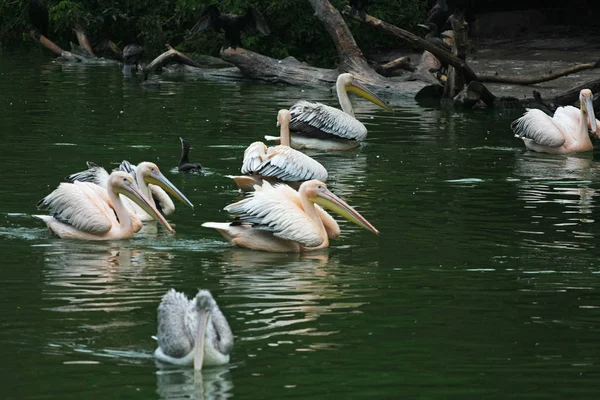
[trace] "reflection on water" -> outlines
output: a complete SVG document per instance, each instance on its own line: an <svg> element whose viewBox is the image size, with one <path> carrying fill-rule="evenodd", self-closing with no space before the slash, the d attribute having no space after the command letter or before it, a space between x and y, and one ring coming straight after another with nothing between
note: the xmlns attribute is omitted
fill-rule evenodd
<svg viewBox="0 0 600 400"><path fill-rule="evenodd" d="M234 396L231 392L234 386L232 381L232 377L228 366L224 366L212 368L206 368L201 371L196 371L192 369L172 368L161 368L157 365L160 369L156 372L157 384L157 392L161 399L170 400L181 400L185 399L204 400L213 400L226 399Z"/></svg>
<svg viewBox="0 0 600 400"><path fill-rule="evenodd" d="M518 200L524 202L524 207L530 219L530 225L525 229L518 232L525 236L522 241L523 247L546 248L557 248L575 250L595 249L593 230L589 226L595 222L594 216L596 189L590 187L594 177L600 170L597 164L592 160L591 155L551 156L528 153L516 158L515 175L521 179L517 184L519 190Z"/></svg>

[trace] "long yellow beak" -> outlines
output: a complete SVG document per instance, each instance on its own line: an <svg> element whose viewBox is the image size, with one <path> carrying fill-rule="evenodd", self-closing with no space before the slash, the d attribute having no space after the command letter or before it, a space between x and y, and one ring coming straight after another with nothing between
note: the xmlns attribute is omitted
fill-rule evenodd
<svg viewBox="0 0 600 400"><path fill-rule="evenodd" d="M583 104L581 104L582 109L583 108L587 115L588 121L588 125L592 133L595 135L597 134L597 127L594 110L593 106L593 102L591 97L585 97Z"/></svg>
<svg viewBox="0 0 600 400"><path fill-rule="evenodd" d="M346 91L354 93L370 101L380 107L389 111L393 111L391 107L389 106L379 97L355 79L354 79L351 84L345 86Z"/></svg>
<svg viewBox="0 0 600 400"><path fill-rule="evenodd" d="M349 221L354 223L376 234L380 234L378 230L359 213L337 196L328 190L327 189L323 192L317 192L317 197L312 199L313 202L335 212Z"/></svg>
<svg viewBox="0 0 600 400"><path fill-rule="evenodd" d="M159 211L149 203L142 193L136 187L132 186L123 186L117 191L121 194L125 195L133 201L138 205L146 212L156 220L160 222L171 234L176 233Z"/></svg>
<svg viewBox="0 0 600 400"><path fill-rule="evenodd" d="M210 311L204 310L198 310L198 323L195 340L194 347L194 357L193 362L195 370L201 370L203 365L204 354L206 333L207 326L210 315Z"/></svg>
<svg viewBox="0 0 600 400"><path fill-rule="evenodd" d="M179 200L192 208L194 208L193 204L183 195L180 190L175 187L161 172L157 171L153 171L149 176L145 177L145 181L149 184L153 184L159 186L165 190Z"/></svg>

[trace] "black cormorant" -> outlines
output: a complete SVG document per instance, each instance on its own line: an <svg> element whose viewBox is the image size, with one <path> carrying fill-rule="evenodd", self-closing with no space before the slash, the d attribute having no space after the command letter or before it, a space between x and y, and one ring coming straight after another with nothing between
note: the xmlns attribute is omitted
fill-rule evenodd
<svg viewBox="0 0 600 400"><path fill-rule="evenodd" d="M185 139L180 137L181 144L182 148L181 158L179 163L178 170L185 173L201 173L201 164L197 163L190 163L188 158L189 152L191 146L189 141Z"/></svg>
<svg viewBox="0 0 600 400"><path fill-rule="evenodd" d="M429 30L425 37L424 37L427 41L449 52L452 50L450 46L442 40L439 35L438 27L435 23L431 22L427 22L424 24L417 25Z"/></svg>
<svg viewBox="0 0 600 400"><path fill-rule="evenodd" d="M241 44L241 32L245 31L250 34L254 35L258 32L264 35L269 35L270 31L263 17L257 9L251 6L248 7L244 15L228 14L222 14L217 6L213 4L207 7L203 12L198 22L191 30L191 34L196 34L211 26L216 32L224 32L226 38L228 42L229 47L236 48Z"/></svg>
<svg viewBox="0 0 600 400"><path fill-rule="evenodd" d="M144 51L142 46L135 44L131 44L124 47L123 52L123 58L124 64L122 70L123 74L131 74L132 67L135 65L137 70L139 69L140 61L142 55Z"/></svg>
<svg viewBox="0 0 600 400"><path fill-rule="evenodd" d="M29 5L29 15L30 21L41 34L48 37L49 17L48 11L45 0L30 0Z"/></svg>
<svg viewBox="0 0 600 400"><path fill-rule="evenodd" d="M357 12L361 19L365 20L366 19L367 9L369 2L368 0L349 0L349 2L351 9L351 14L357 14Z"/></svg>

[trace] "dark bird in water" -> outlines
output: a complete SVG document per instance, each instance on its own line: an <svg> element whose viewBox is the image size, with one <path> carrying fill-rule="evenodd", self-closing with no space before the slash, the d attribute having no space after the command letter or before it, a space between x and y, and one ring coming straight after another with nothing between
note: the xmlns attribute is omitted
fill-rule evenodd
<svg viewBox="0 0 600 400"><path fill-rule="evenodd" d="M349 4L351 8L351 14L357 14L357 12L361 19L365 20L366 19L367 9L369 2L368 0L349 0Z"/></svg>
<svg viewBox="0 0 600 400"><path fill-rule="evenodd" d="M123 52L123 57L124 65L122 70L123 74L131 74L132 68L135 64L136 69L140 69L140 60L142 55L144 51L142 46L135 44L131 44L124 47Z"/></svg>
<svg viewBox="0 0 600 400"><path fill-rule="evenodd" d="M49 18L48 10L45 3L45 0L30 0L29 5L29 16L31 24L34 25L41 34L47 37L48 36Z"/></svg>
<svg viewBox="0 0 600 400"><path fill-rule="evenodd" d="M249 6L244 15L228 14L222 14L217 6L213 4L207 7L203 12L198 22L191 30L191 34L194 35L211 26L215 31L224 33L229 46L235 49L241 44L241 32L245 31L249 34L254 35L258 32L265 36L271 33L262 15L256 8Z"/></svg>
<svg viewBox="0 0 600 400"><path fill-rule="evenodd" d="M181 144L182 148L181 158L179 163L178 170L185 173L195 173L197 174L202 172L201 169L202 169L201 164L197 163L190 163L188 158L189 152L191 146L189 141L185 139L180 137Z"/></svg>
<svg viewBox="0 0 600 400"><path fill-rule="evenodd" d="M451 47L446 43L443 40L439 35L438 26L432 22L428 22L424 24L418 24L418 26L422 27L428 30L428 33L424 36L425 40L449 52L451 51Z"/></svg>

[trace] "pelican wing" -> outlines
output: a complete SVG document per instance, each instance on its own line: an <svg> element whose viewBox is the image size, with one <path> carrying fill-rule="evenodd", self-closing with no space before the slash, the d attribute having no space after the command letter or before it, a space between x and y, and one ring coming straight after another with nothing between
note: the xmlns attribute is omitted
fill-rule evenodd
<svg viewBox="0 0 600 400"><path fill-rule="evenodd" d="M564 134L554 120L542 111L538 109L529 109L522 117L514 121L511 125L516 137L524 139L529 139L541 145L551 147L559 147L563 145L565 141Z"/></svg>
<svg viewBox="0 0 600 400"><path fill-rule="evenodd" d="M244 153L243 163L242 165L241 172L244 174L255 174L262 164L265 159L267 151L267 148L265 144L257 141L248 146Z"/></svg>
<svg viewBox="0 0 600 400"><path fill-rule="evenodd" d="M241 221L251 223L257 228L271 231L276 237L297 242L306 247L315 247L321 245L323 241L318 228L310 219L302 208L298 192L284 184L272 186L265 180L262 187L256 186L256 191L249 194L247 198L227 206L225 210L237 216Z"/></svg>
<svg viewBox="0 0 600 400"><path fill-rule="evenodd" d="M66 223L77 229L94 234L103 234L110 231L116 219L114 212L107 201L98 195L98 191L105 190L94 184L85 182L76 182L72 184L68 183L61 183L59 187L39 202L38 209L47 209L56 220Z"/></svg>
<svg viewBox="0 0 600 400"><path fill-rule="evenodd" d="M292 106L289 110L291 114L290 129L305 135L319 138L355 140L360 141L365 139L367 135L367 129L362 123L352 116L338 109L319 103L313 103L305 101L300 101Z"/></svg>
<svg viewBox="0 0 600 400"><path fill-rule="evenodd" d="M268 148L266 157L263 157L263 162L251 173L260 175L266 177L273 177L285 181L291 182L304 181L314 179L325 181L328 176L326 169L319 163L310 157L290 147L281 145Z"/></svg>
<svg viewBox="0 0 600 400"><path fill-rule="evenodd" d="M196 314L191 313L191 301L183 294L171 289L163 296L160 304L157 310L158 323L157 338L158 344L163 353L171 357L179 358L184 356L192 351L194 344L194 338L185 321Z"/></svg>
<svg viewBox="0 0 600 400"><path fill-rule="evenodd" d="M92 162L87 162L88 169L84 171L78 172L70 175L65 178L66 181L72 183L76 181L85 182L89 182L94 183L104 188L105 188L108 181L109 175L107 171L102 167Z"/></svg>

